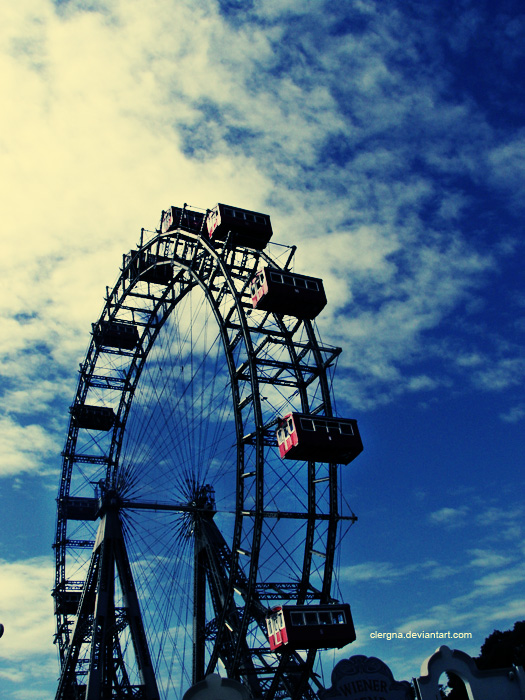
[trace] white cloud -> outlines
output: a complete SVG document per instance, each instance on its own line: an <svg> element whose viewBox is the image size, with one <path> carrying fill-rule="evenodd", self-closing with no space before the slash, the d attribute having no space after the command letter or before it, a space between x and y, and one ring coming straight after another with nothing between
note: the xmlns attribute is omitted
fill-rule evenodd
<svg viewBox="0 0 525 700"><path fill-rule="evenodd" d="M521 597L517 597L517 598L509 600L499 606L495 609L488 611L488 619L495 623L498 621L505 621L505 624L509 625L508 629L510 629L512 625L511 621L517 621L523 618L525 607L525 598Z"/></svg>
<svg viewBox="0 0 525 700"><path fill-rule="evenodd" d="M475 580L475 584L479 593L483 595L493 595L501 593L505 591L513 586L522 582L525 576L525 566L524 564L512 567L508 567L504 570L490 573Z"/></svg>
<svg viewBox="0 0 525 700"><path fill-rule="evenodd" d="M466 516L469 511L469 507L465 505L458 508L444 507L429 514L428 519L431 524L452 528L458 527L464 524Z"/></svg>
<svg viewBox="0 0 525 700"><path fill-rule="evenodd" d="M409 631L413 632L434 631L441 626L442 621L439 616L426 616L424 617L413 618L408 621L403 622L397 629L396 631L405 633Z"/></svg>
<svg viewBox="0 0 525 700"><path fill-rule="evenodd" d="M328 240L308 239L301 246L300 258L308 262L300 267L313 269L324 279L330 304L317 322L324 336L345 349L338 367L347 367L360 376L361 388L353 385L351 393L358 406L362 400L366 385L375 402L386 387L391 397L407 391L428 390L451 382L447 375L410 375L410 365L419 360L424 353L437 359L443 349L430 345L426 338L479 283L480 276L492 266L490 256L482 256L467 250L458 238L443 250L438 238L434 246L424 244L417 252L404 245L401 235L392 236L387 228L361 227L351 234L332 234Z"/></svg>
<svg viewBox="0 0 525 700"><path fill-rule="evenodd" d="M505 143L500 144L494 147L488 155L488 162L490 169L490 174L494 183L504 191L508 192L512 192L512 203L518 210L522 209L523 205L525 165L525 148L523 142L523 133L518 132L510 139Z"/></svg>
<svg viewBox="0 0 525 700"><path fill-rule="evenodd" d="M500 418L505 422L510 423L518 423L525 418L525 405L519 404L520 405L512 406L507 412L500 414Z"/></svg>
<svg viewBox="0 0 525 700"><path fill-rule="evenodd" d="M498 539L513 539L516 541L521 541L520 534L523 528L523 523L524 507L520 504L515 504L514 499L514 493L509 494L506 490L501 495L506 506L487 506L477 512L476 517L477 523L491 529L490 530L491 535Z"/></svg>
<svg viewBox="0 0 525 700"><path fill-rule="evenodd" d="M472 557L470 562L470 566L482 568L499 568L512 562L512 558L507 554L502 554L501 552L479 549L473 549L468 552Z"/></svg>
<svg viewBox="0 0 525 700"><path fill-rule="evenodd" d="M478 367L486 361L486 358L478 352L471 352L456 356L456 363L461 367Z"/></svg>
<svg viewBox="0 0 525 700"><path fill-rule="evenodd" d="M0 673L4 692L11 698L41 697L47 699L52 697L48 685L53 684L58 674L58 666L56 650L53 644L54 628L52 599L50 594L54 579L54 568L48 556L12 562L1 561L0 570L0 588L2 592L0 600L0 618L6 629L0 643L0 658L2 662Z"/></svg>
<svg viewBox="0 0 525 700"><path fill-rule="evenodd" d="M0 422L0 476L14 475L23 472L30 472L42 474L48 474L50 470L49 465L45 462L51 457L56 457L60 450L61 446L50 433L37 424L21 425L9 418L2 418Z"/></svg>
<svg viewBox="0 0 525 700"><path fill-rule="evenodd" d="M191 116L190 97L182 98L173 112L172 100L165 98L180 77L182 90L198 88L203 94L204 73L208 79L210 66L206 53L209 19L181 3L167 11L164 3L152 3L157 11L147 13L137 4L106 13L102 2L98 12L86 12L70 3L58 17L52 4L26 0L7 16L2 26L8 52L0 55L4 92L11 100L0 116L3 162L9 176L4 185L3 235L1 247L0 342L5 389L2 405L10 417L5 423L2 475L24 470L39 470L37 453L48 455L63 439L45 431L43 425L17 425L13 416L45 411L55 401L64 413L62 429L67 419L66 393L72 401L76 371L89 342L90 325L101 312L105 287L115 282L124 253L135 245L142 225L154 229L163 207L183 200L206 206L221 200L243 200L253 209L267 187L265 180L245 158L211 158L205 167L183 156L170 122ZM180 39L173 41L174 28L200 23L199 42L194 41L194 32L176 32ZM202 64L202 81L195 73L199 51ZM173 61L174 45L182 60Z"/></svg>
<svg viewBox="0 0 525 700"><path fill-rule="evenodd" d="M400 564L382 561L370 561L348 566L341 566L339 572L339 580L354 584L365 582L384 584L390 584L393 580L410 576L415 570L430 569L435 567L437 562L422 562L411 564Z"/></svg>
<svg viewBox="0 0 525 700"><path fill-rule="evenodd" d="M499 391L514 386L522 384L525 374L525 360L517 357L507 357L491 363L491 365L477 372L474 377L474 381L485 390Z"/></svg>

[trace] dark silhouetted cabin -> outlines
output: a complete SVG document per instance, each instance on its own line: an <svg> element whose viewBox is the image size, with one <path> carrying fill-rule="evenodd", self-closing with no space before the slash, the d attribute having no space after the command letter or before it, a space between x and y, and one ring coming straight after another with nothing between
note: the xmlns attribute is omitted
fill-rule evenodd
<svg viewBox="0 0 525 700"><path fill-rule="evenodd" d="M208 234L212 240L225 241L229 233L232 241L235 245L261 250L265 248L272 236L272 229L269 215L233 207L218 203L207 215L206 222Z"/></svg>
<svg viewBox="0 0 525 700"><path fill-rule="evenodd" d="M323 605L286 605L274 607L266 618L267 629L271 651L284 647L291 650L298 649L317 649L340 648L356 640L356 635L349 604L325 604Z"/></svg>
<svg viewBox="0 0 525 700"><path fill-rule="evenodd" d="M252 281L250 287L253 307L260 310L289 315L302 319L314 319L322 310L327 302L322 281L323 280L276 269L265 267L260 270Z"/></svg>
<svg viewBox="0 0 525 700"><path fill-rule="evenodd" d="M67 590L56 588L53 592L55 614L70 615L77 614L79 604L81 599L82 591L80 590Z"/></svg>
<svg viewBox="0 0 525 700"><path fill-rule="evenodd" d="M161 219L160 229L162 233L180 229L194 233L198 233L202 231L205 217L204 213L188 209L172 206L162 212Z"/></svg>
<svg viewBox="0 0 525 700"><path fill-rule="evenodd" d="M69 520L88 520L93 521L97 519L97 514L100 506L98 498L82 497L75 497L70 496L66 497L62 497L58 499L58 507L61 515Z"/></svg>
<svg viewBox="0 0 525 700"><path fill-rule="evenodd" d="M292 459L343 464L348 464L362 452L363 447L356 420L295 413L290 413L279 421L276 433L280 456L285 459Z"/></svg>
<svg viewBox="0 0 525 700"><path fill-rule="evenodd" d="M125 257L125 277L128 279L135 279L138 275L142 281L162 285L167 285L173 277L173 261L169 258L156 255L148 251L143 251L138 253L131 253Z"/></svg>
<svg viewBox="0 0 525 700"><path fill-rule="evenodd" d="M97 347L103 346L131 350L137 345L139 338L138 330L135 324L103 320L98 323L92 325L94 341Z"/></svg>
<svg viewBox="0 0 525 700"><path fill-rule="evenodd" d="M107 431L111 429L115 423L116 417L112 408L100 406L83 404L71 406L70 411L74 425L80 428Z"/></svg>

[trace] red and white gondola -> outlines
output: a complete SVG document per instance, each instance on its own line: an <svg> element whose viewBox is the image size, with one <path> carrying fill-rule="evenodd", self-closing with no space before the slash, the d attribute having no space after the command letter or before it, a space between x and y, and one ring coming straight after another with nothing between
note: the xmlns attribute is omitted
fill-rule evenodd
<svg viewBox="0 0 525 700"><path fill-rule="evenodd" d="M276 432L277 441L281 458L343 464L348 464L362 452L363 446L356 420L351 419L321 416L296 413L289 413L279 420Z"/></svg>
<svg viewBox="0 0 525 700"><path fill-rule="evenodd" d="M354 641L356 636L349 604L326 604L324 605L287 605L277 606L271 609L266 618L266 622L270 647L272 651L283 648L292 649L305 649L340 648Z"/></svg>
<svg viewBox="0 0 525 700"><path fill-rule="evenodd" d="M185 207L183 208L171 206L166 210L161 213L160 232L165 233L175 230L180 229L194 233L198 233L202 231L205 217L204 213L189 209Z"/></svg>
<svg viewBox="0 0 525 700"><path fill-rule="evenodd" d="M229 235L235 245L261 250L265 248L272 236L272 228L269 215L219 203L207 213L206 222L207 229L210 239L218 241L225 241Z"/></svg>
<svg viewBox="0 0 525 700"><path fill-rule="evenodd" d="M261 310L290 315L300 319L314 319L326 305L327 301L322 279L311 277L273 268L267 266L260 269L251 282L250 287L253 308Z"/></svg>

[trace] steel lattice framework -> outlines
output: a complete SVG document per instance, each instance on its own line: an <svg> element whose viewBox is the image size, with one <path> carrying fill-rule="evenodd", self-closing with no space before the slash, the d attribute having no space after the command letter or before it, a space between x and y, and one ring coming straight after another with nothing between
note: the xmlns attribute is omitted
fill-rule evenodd
<svg viewBox="0 0 525 700"><path fill-rule="evenodd" d="M156 232L126 256L117 283L108 293L81 370L64 452L57 516L55 606L61 669L57 698L174 698L217 667L246 684L254 698L317 698L318 683L313 667L316 652L271 654L263 625L267 609L276 602L330 602L336 540L342 519L351 525L356 516L340 512L337 464L281 461L275 448L274 429L278 416L292 410L331 417L330 373L341 350L321 343L311 321L253 310L248 285L261 264L289 270L295 249L278 247L278 254L234 246L230 240L213 244L200 234L179 228L166 234ZM119 341L103 331L111 327L125 333ZM78 416L96 415L94 424Z"/></svg>

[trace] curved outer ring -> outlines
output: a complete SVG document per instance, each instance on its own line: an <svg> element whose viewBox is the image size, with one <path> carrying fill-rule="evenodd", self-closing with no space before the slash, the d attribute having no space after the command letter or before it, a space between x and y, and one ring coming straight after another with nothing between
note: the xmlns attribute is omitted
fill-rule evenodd
<svg viewBox="0 0 525 700"><path fill-rule="evenodd" d="M243 481L245 436L243 432L248 407L255 427L255 456L256 504L253 525L251 559L240 638L244 638L249 622L250 601L254 598L257 576L258 556L264 512L263 494L264 476L264 448L269 426L263 424L260 402L257 352L252 339L254 329L250 327L245 310L248 306L247 288L261 261L275 268L280 268L265 252L255 250L230 248L228 242L214 246L200 236L179 230L166 234L157 234L124 262L121 274L112 292L107 294L106 301L100 320L117 320L119 309L136 287L139 277L129 279L135 261L146 252L158 254L168 251L175 268L173 278L161 291L149 296L152 302L149 320L141 334L125 379L109 388L122 390L107 461L106 477L109 484L118 472L119 458L127 418L135 390L150 349L174 306L173 293L176 285L186 285L186 291L196 284L200 285L212 307L219 326L231 376L237 438L237 498L232 552L234 556L226 610L233 597L234 578L238 567L238 552L243 526L244 494ZM76 459L75 450L79 429L71 419L63 456L63 466L59 493L56 538L56 590L66 586L67 519L61 506L68 498L71 477ZM336 464L330 464L329 469L330 514L326 544L326 553L321 601L329 601L338 518ZM308 523L304 554L303 574L298 593L298 603L306 598L316 520L315 481L315 462L308 463ZM330 363L324 360L310 320L302 320L317 366L317 378L320 387L321 403L316 410L328 416L332 413L326 369ZM95 369L101 350L92 338L84 363L80 366L80 376L74 406L83 405L90 389L97 385ZM280 317L274 316L285 340L293 364L302 411L308 413L311 409L296 347L289 329ZM231 350L239 341L244 344L251 387L252 400L244 406L240 405L239 381ZM65 618L57 613L57 636L62 660L65 655L69 641L69 633ZM212 670L218 657L224 625L219 621L215 649L208 668ZM219 306L226 294L232 296L228 314L221 314ZM231 320L236 314L238 318L236 333L231 335ZM219 288L216 283L221 277L224 281ZM236 657L239 661L240 647L238 643Z"/></svg>

